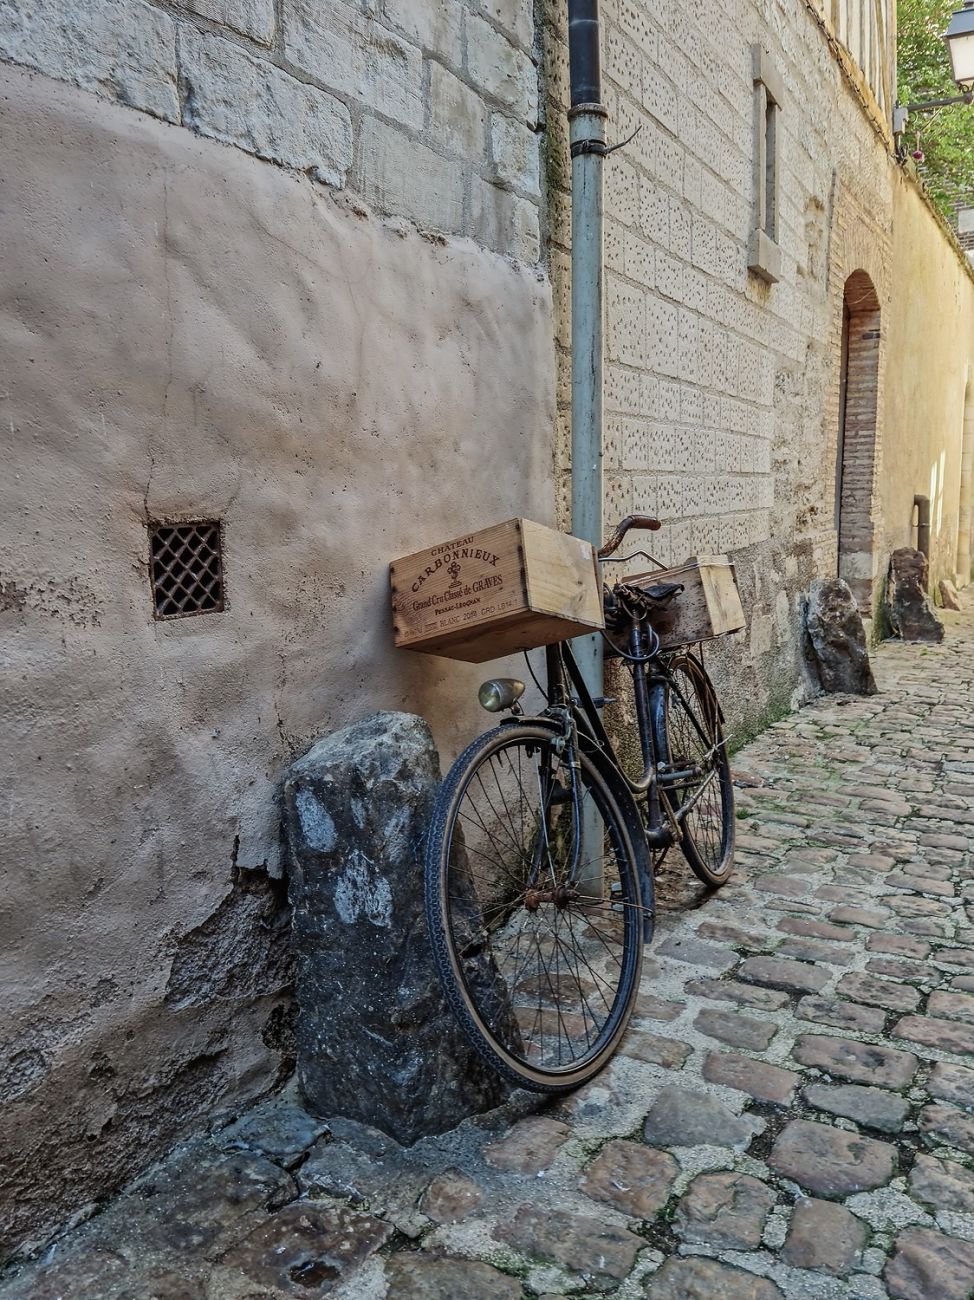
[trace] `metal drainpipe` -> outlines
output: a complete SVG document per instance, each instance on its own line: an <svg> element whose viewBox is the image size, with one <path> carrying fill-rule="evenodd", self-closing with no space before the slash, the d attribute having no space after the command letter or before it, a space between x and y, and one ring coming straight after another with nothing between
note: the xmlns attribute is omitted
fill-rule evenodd
<svg viewBox="0 0 974 1300"><path fill-rule="evenodd" d="M602 429L603 376L603 165L607 111L601 102L601 62L598 0L568 0L571 104L569 114L572 167L571 294L571 328L572 532L600 547L603 538ZM584 679L594 697L603 695L603 639L596 635L576 639L574 647Z"/></svg>
<svg viewBox="0 0 974 1300"><path fill-rule="evenodd" d="M956 571L957 586L966 587L971 581L971 563L972 519L974 515L974 498L971 493L974 482L974 363L968 369L965 397L962 440L962 451L960 477L960 503Z"/></svg>
<svg viewBox="0 0 974 1300"><path fill-rule="evenodd" d="M601 101L601 60L598 0L568 0L571 107L569 113L572 170L571 289L572 532L599 547L603 539L602 424L603 380L603 186L602 167L606 145L605 126L607 112ZM604 888L601 824L590 799L583 803L580 885L598 897ZM600 634L575 639L574 648L583 678L593 697L603 695L603 643Z"/></svg>
<svg viewBox="0 0 974 1300"><path fill-rule="evenodd" d="M931 514L929 497L917 494L914 498L914 506L917 512L917 544L916 549L921 552L929 561L930 545L930 526Z"/></svg>

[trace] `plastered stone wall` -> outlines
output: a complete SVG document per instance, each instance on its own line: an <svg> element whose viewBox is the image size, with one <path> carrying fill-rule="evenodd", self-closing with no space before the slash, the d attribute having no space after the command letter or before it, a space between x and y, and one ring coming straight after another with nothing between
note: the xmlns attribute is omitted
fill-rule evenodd
<svg viewBox="0 0 974 1300"><path fill-rule="evenodd" d="M904 362L888 368L886 382L885 434L890 454L884 455L879 487L882 555L887 556L895 547L917 544L912 522L914 494L929 496L931 504L930 588L934 591L940 578L968 582L970 575L958 574L959 526L971 527L971 479L961 471L965 430L969 444L974 430L974 271L945 233L939 219L910 175L897 175L893 193L894 232L891 269L893 284L936 286L936 297L919 310L909 310L909 303L891 313L886 341L890 353Z"/></svg>
<svg viewBox="0 0 974 1300"><path fill-rule="evenodd" d="M447 759L484 725L475 697L481 669L392 649L387 562L425 544L520 514L550 522L553 511L550 432L555 414L550 290L544 276L463 240L425 237L398 222L382 221L328 187L39 74L8 67L0 72L2 286L0 290L0 631L4 885L0 931L3 998L0 1007L0 1246L34 1243L220 1109L234 1109L290 1071L287 918L281 903L277 793L284 768L323 734L381 708L425 715ZM163 623L152 619L147 522L218 517L222 520L227 610Z"/></svg>
<svg viewBox="0 0 974 1300"><path fill-rule="evenodd" d="M400 216L431 230L470 236L485 246L534 264L540 257L539 102L532 0L158 0L10 0L0 7L0 57L43 72L302 173L327 186L351 189L378 212Z"/></svg>

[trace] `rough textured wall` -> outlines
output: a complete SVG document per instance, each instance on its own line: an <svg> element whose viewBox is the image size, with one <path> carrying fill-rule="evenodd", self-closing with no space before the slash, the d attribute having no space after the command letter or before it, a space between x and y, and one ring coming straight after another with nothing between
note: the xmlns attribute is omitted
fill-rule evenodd
<svg viewBox="0 0 974 1300"><path fill-rule="evenodd" d="M735 559L749 618L749 633L713 649L713 661L730 702L732 729L738 736L789 705L801 683L798 598L812 577L835 572L834 496L842 290L846 277L864 264L883 290L891 211L889 142L863 107L864 82L851 76L814 13L799 0L782 5L745 0L703 10L683 0L659 8L633 0L607 0L603 7L606 87L610 142L640 133L606 163L607 324L605 514L610 523L632 509L658 513L667 525L651 544L661 561L679 563L693 553L730 552ZM569 232L566 128L567 60L561 4L549 3L545 11L554 288L560 305L560 501L564 519L569 495L567 301ZM780 282L770 285L748 272L748 245L755 221L753 44L762 44L786 88L778 121Z"/></svg>
<svg viewBox="0 0 974 1300"><path fill-rule="evenodd" d="M306 174L325 185L351 188L379 211L402 216L433 230L470 235L486 246L533 263L540 256L539 205L538 89L532 0L160 0L8 0L0 6L0 57L44 72Z"/></svg>
<svg viewBox="0 0 974 1300"><path fill-rule="evenodd" d="M912 522L914 494L928 495L931 505L930 587L935 588L938 578L956 579L959 519L964 515L970 528L970 500L964 513L961 491L961 462L968 377L974 367L974 271L944 234L939 221L909 175L899 175L894 190L893 283L904 286L937 286L936 298L920 308L913 293L899 296L890 315L887 339L889 353L903 361L887 371L885 431L891 454L885 455L880 485L883 557L897 547L917 544Z"/></svg>
<svg viewBox="0 0 974 1300"><path fill-rule="evenodd" d="M0 585L4 696L5 881L2 935L2 1241L36 1237L143 1165L215 1107L231 1107L269 1087L288 1065L283 922L277 896L277 787L285 765L324 732L381 707L422 713L447 752L483 726L474 696L480 669L392 650L387 569L389 558L519 513L550 518L554 371L547 281L467 242L430 238L372 216L315 183L40 75L9 68L2 74L2 195ZM228 608L222 613L154 623L148 579L148 519L222 519Z"/></svg>

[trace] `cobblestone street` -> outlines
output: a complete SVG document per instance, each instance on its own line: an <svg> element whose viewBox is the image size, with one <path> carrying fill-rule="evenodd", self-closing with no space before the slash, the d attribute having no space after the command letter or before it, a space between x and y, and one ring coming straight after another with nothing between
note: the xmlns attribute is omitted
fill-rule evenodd
<svg viewBox="0 0 974 1300"><path fill-rule="evenodd" d="M504 1109L406 1150L349 1122L315 1122L284 1098L181 1150L50 1250L44 1263L0 1284L2 1300L256 1300L328 1294L342 1300L515 1300L527 1296L750 1300L968 1300L974 1286L974 891L970 875L974 798L974 614L946 615L947 639L941 647L886 643L873 658L881 694L869 699L827 698L772 726L735 758L739 803L738 874L719 895L708 897L672 866L663 876L663 909L632 1030L610 1069L566 1103L542 1107L522 1094Z"/></svg>

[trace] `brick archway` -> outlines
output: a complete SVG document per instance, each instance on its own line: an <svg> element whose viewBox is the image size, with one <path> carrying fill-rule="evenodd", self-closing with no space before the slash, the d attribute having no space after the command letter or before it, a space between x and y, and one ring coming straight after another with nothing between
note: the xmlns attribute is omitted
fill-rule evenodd
<svg viewBox="0 0 974 1300"><path fill-rule="evenodd" d="M844 283L838 446L836 462L835 522L837 533L838 573L849 584L865 617L872 613L877 502L878 441L877 428L881 334L881 312L879 298L870 275L858 269Z"/></svg>

